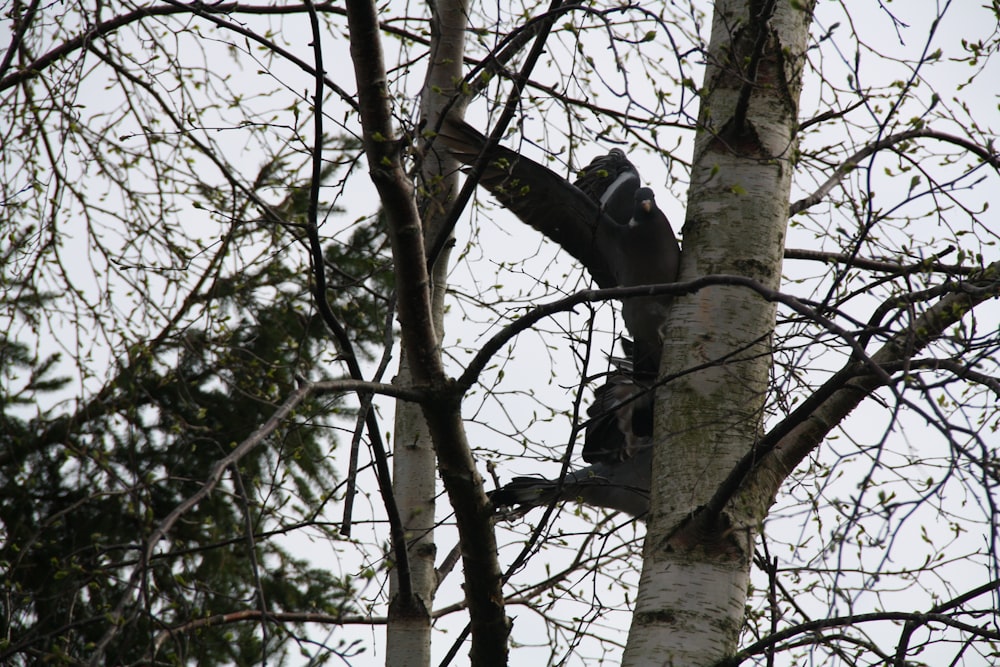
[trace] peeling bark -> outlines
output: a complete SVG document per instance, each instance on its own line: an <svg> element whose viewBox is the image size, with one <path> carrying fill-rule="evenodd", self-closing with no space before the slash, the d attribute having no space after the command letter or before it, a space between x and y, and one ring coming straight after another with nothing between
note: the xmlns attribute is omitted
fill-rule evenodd
<svg viewBox="0 0 1000 667"><path fill-rule="evenodd" d="M775 308L746 288L719 285L677 300L665 330L662 375L674 374L702 363L709 367L670 382L658 391L651 513L635 613L623 665L709 665L734 652L742 622L757 525L750 516L731 514L709 523L693 517L759 436L771 362L769 342L775 323ZM741 275L775 290L779 285L794 156L801 64L812 14L787 3L751 3L741 0L716 2L699 131L696 138L680 277L684 281L711 274Z"/></svg>

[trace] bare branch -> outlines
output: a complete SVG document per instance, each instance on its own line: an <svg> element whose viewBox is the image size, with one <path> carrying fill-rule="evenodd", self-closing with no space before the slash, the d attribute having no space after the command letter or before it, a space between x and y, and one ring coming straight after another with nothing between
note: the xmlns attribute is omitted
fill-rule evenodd
<svg viewBox="0 0 1000 667"><path fill-rule="evenodd" d="M956 145L965 149L977 156L996 170L1000 170L1000 155L989 150L967 139L949 134L924 128L905 131L884 138L870 144L858 151L841 164L829 178L812 194L790 205L789 216L793 216L821 202L831 190L860 164L866 158L877 152L916 138L929 138Z"/></svg>
<svg viewBox="0 0 1000 667"><path fill-rule="evenodd" d="M380 625L386 622L386 618L364 615L347 616L316 612L269 612L265 614L258 610L243 610L221 614L216 614L181 624L160 632L156 635L152 649L146 658L151 660L167 640L175 636L199 631L207 628L246 622L267 620L280 623L312 623L324 625Z"/></svg>
<svg viewBox="0 0 1000 667"><path fill-rule="evenodd" d="M959 621L949 615L936 613L904 612L873 612L875 613L848 615L814 620L779 631L770 635L765 639L752 644L732 657L716 663L716 667L736 667L750 657L759 653L797 635L812 633L824 629L856 626L863 623L886 621L901 621L918 625L935 623L956 628L975 636L996 641L1000 638L1000 633L982 626L977 626Z"/></svg>
<svg viewBox="0 0 1000 667"><path fill-rule="evenodd" d="M375 3L348 2L347 9L351 53L357 84L364 144L371 176L385 210L393 253L403 343L415 383L426 386L436 400L422 407L433 440L443 482L454 507L457 525L463 544L465 592L469 602L472 631L471 663L479 665L506 664L508 630L502 604L502 591L495 536L492 529L491 506L483 490L461 422L460 396L446 380L431 311L430 279L421 223L413 195L413 189L401 162L399 143L395 140ZM398 599L394 602L409 605L417 601Z"/></svg>
<svg viewBox="0 0 1000 667"><path fill-rule="evenodd" d="M802 316L816 321L843 340L861 360L867 359L865 352L852 335L831 320L821 315L803 301L765 286L755 280L744 276L724 275L708 275L690 281L661 285L651 285L595 290L585 290L542 306L535 307L496 334L482 346L457 381L457 385L463 392L471 387L490 360L509 340L532 327L539 321L556 313L571 310L577 305L588 302L595 302L639 296L668 295L678 296L694 293L709 286L724 285L745 287L755 292L767 301L783 304ZM889 380L878 367L873 365L870 371Z"/></svg>
<svg viewBox="0 0 1000 667"><path fill-rule="evenodd" d="M720 513L734 493L736 486L761 486L769 498L774 496L783 481L805 456L821 443L827 434L865 398L888 382L886 372L874 373L860 365L850 364L833 376L799 407L762 439L737 465L707 507L709 513ZM910 359L976 306L1000 295L1000 264L993 264L952 293L948 294L914 320L907 329L896 334L873 355L870 363L881 368Z"/></svg>
<svg viewBox="0 0 1000 667"><path fill-rule="evenodd" d="M164 5L138 9L95 24L83 33L70 39L11 74L0 79L0 91L35 77L56 62L83 48L89 48L92 42L115 32L125 26L151 17L179 14L193 14L210 21L220 27L241 35L280 55L310 75L316 75L316 71L309 65L276 43L235 23L218 18L215 14L229 15L235 13L260 14L294 14L308 11L308 5L259 6L236 3L209 4L195 3L183 3L176 0L163 0ZM336 91L343 101L356 108L356 103L351 95L334 82L324 77L324 83L332 90Z"/></svg>
<svg viewBox="0 0 1000 667"><path fill-rule="evenodd" d="M933 272L956 276L971 275L982 270L982 267L951 264L942 264L936 260L955 251L954 246L950 246L926 261L921 261L914 264L902 264L897 261L860 258L844 253L837 253L799 249L786 249L783 256L787 259L815 261L820 262L842 264L871 271L885 272L900 275L905 275L924 272Z"/></svg>
<svg viewBox="0 0 1000 667"><path fill-rule="evenodd" d="M125 611L131 604L141 579L148 575L147 565L161 539L166 539L171 529L182 516L209 495L219 483L226 469L235 464L280 427L297 406L315 390L316 385L304 385L295 390L272 415L268 420L237 446L226 456L216 462L202 486L178 505L163 519L158 523L144 543L139 564L133 569L118 603L108 616L113 621L94 649L88 664L96 667L104 663L103 656L108 645L121 630L127 626L127 621L136 615L139 610Z"/></svg>

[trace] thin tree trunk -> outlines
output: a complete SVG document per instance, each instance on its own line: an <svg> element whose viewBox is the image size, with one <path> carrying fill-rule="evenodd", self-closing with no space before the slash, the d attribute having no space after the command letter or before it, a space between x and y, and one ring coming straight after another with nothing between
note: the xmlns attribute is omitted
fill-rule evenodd
<svg viewBox="0 0 1000 667"><path fill-rule="evenodd" d="M386 665L393 667L426 667L431 661L431 611L438 582L435 567L437 549L434 539L436 482L437 473L435 452L421 406L398 401L395 415L393 465L394 492L402 515L410 560L411 582L414 600L399 600L399 583L394 575L390 580L390 606L386 631ZM432 54L421 97L424 126L434 127L454 93L454 84L462 75L467 5L463 0L444 0L430 5ZM423 218L425 245L431 247L439 232L443 217L457 187L457 164L436 152L428 152L422 167L423 195L419 203ZM450 244L444 247L432 270L431 310L438 343L442 341L444 301ZM404 351L395 383L408 387L412 382L408 358Z"/></svg>
<svg viewBox="0 0 1000 667"><path fill-rule="evenodd" d="M393 467L394 490L404 526L414 599L402 601L395 569L390 576L390 601L386 630L386 666L424 667L430 664L430 616L436 584L435 571L436 545L434 541L435 492L436 472L433 447L419 405L397 401L394 426ZM401 386L409 386L411 377L405 354L401 357L399 373L394 381Z"/></svg>
<svg viewBox="0 0 1000 667"><path fill-rule="evenodd" d="M672 381L658 393L651 514L636 607L623 665L709 665L734 652L742 622L757 522L734 511L706 524L695 514L759 436L771 364L770 338L775 322L775 308L747 289L718 285L676 302L665 335L662 373L674 374L701 363L710 367ZM796 151L795 133L803 56L811 18L811 3L762 2L719 0L715 5L699 131L697 135L684 235L681 281L712 274L744 275L774 289L779 285L792 174Z"/></svg>

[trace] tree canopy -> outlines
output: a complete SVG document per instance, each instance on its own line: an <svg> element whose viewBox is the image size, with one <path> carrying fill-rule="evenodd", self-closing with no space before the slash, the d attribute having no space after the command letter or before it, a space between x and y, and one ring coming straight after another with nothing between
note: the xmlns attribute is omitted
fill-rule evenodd
<svg viewBox="0 0 1000 667"><path fill-rule="evenodd" d="M0 69L0 207L3 323L0 348L0 662L7 664L508 664L648 664L650 655L682 664L981 665L997 660L1000 596L997 526L1000 325L995 202L1000 182L997 5L742 1L633 4L561 2L507 6L464 3L189 4L169 0L142 4L9 4ZM522 474L559 480L578 467L588 408L621 352L620 300L641 295L668 300L656 401L650 516L639 519L570 501L499 515L487 492ZM682 241L677 283L612 290L545 221L525 226L496 176L518 153L567 180L613 147L626 151ZM449 114L483 133L485 154L457 159L438 133Z"/></svg>

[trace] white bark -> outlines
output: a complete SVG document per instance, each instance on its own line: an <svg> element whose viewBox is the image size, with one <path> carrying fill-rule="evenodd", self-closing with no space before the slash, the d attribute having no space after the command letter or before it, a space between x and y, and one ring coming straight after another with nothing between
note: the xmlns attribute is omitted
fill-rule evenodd
<svg viewBox="0 0 1000 667"><path fill-rule="evenodd" d="M394 667L427 667L431 661L431 631L430 614L438 581L435 568L437 549L434 539L436 482L437 476L436 457L427 425L419 405L399 402L396 409L393 466L394 491L403 520L410 561L411 583L418 605L404 613L388 615L385 664ZM432 31L433 54L422 95L423 117L434 125L454 90L454 82L460 78L467 10L466 3L461 0L447 0L432 6L436 30ZM447 203L453 198L457 178L453 177L438 179L442 173L457 173L455 164L442 165L437 152L428 153L422 173L425 186L432 183L441 188L428 206L422 206L427 212L423 221L426 241L429 245L437 235ZM439 344L443 335L444 300L449 250L445 248L433 270L432 314ZM411 380L405 353L395 382L407 387ZM395 601L399 591L398 581L394 575L390 581L390 599Z"/></svg>
<svg viewBox="0 0 1000 667"><path fill-rule="evenodd" d="M390 613L387 624L386 665L409 667L424 667L430 664L430 616L436 584L435 569L436 546L434 540L435 492L436 472L434 452L420 408L415 404L398 402L394 422L393 465L394 493L399 507L406 537L413 593L420 601L419 607L407 613ZM403 358L396 382L406 387L411 378ZM399 583L394 570L390 579L390 598L395 604L399 591Z"/></svg>
<svg viewBox="0 0 1000 667"><path fill-rule="evenodd" d="M662 374L674 374L704 363L711 367L673 380L658 392L651 514L636 608L623 665L710 665L734 651L742 622L754 540L761 517L734 510L713 525L700 524L696 514L759 434L770 369L769 338L774 326L775 309L746 288L721 286L703 290L674 304L665 334ZM715 10L699 132L696 141L682 256L681 281L712 274L745 275L773 288L778 288L796 143L795 133L801 64L812 14L779 1L762 41L757 40L759 22L749 14L751 4L745 0L718 0ZM739 99L757 43L763 44L755 84L742 126L738 118Z"/></svg>

